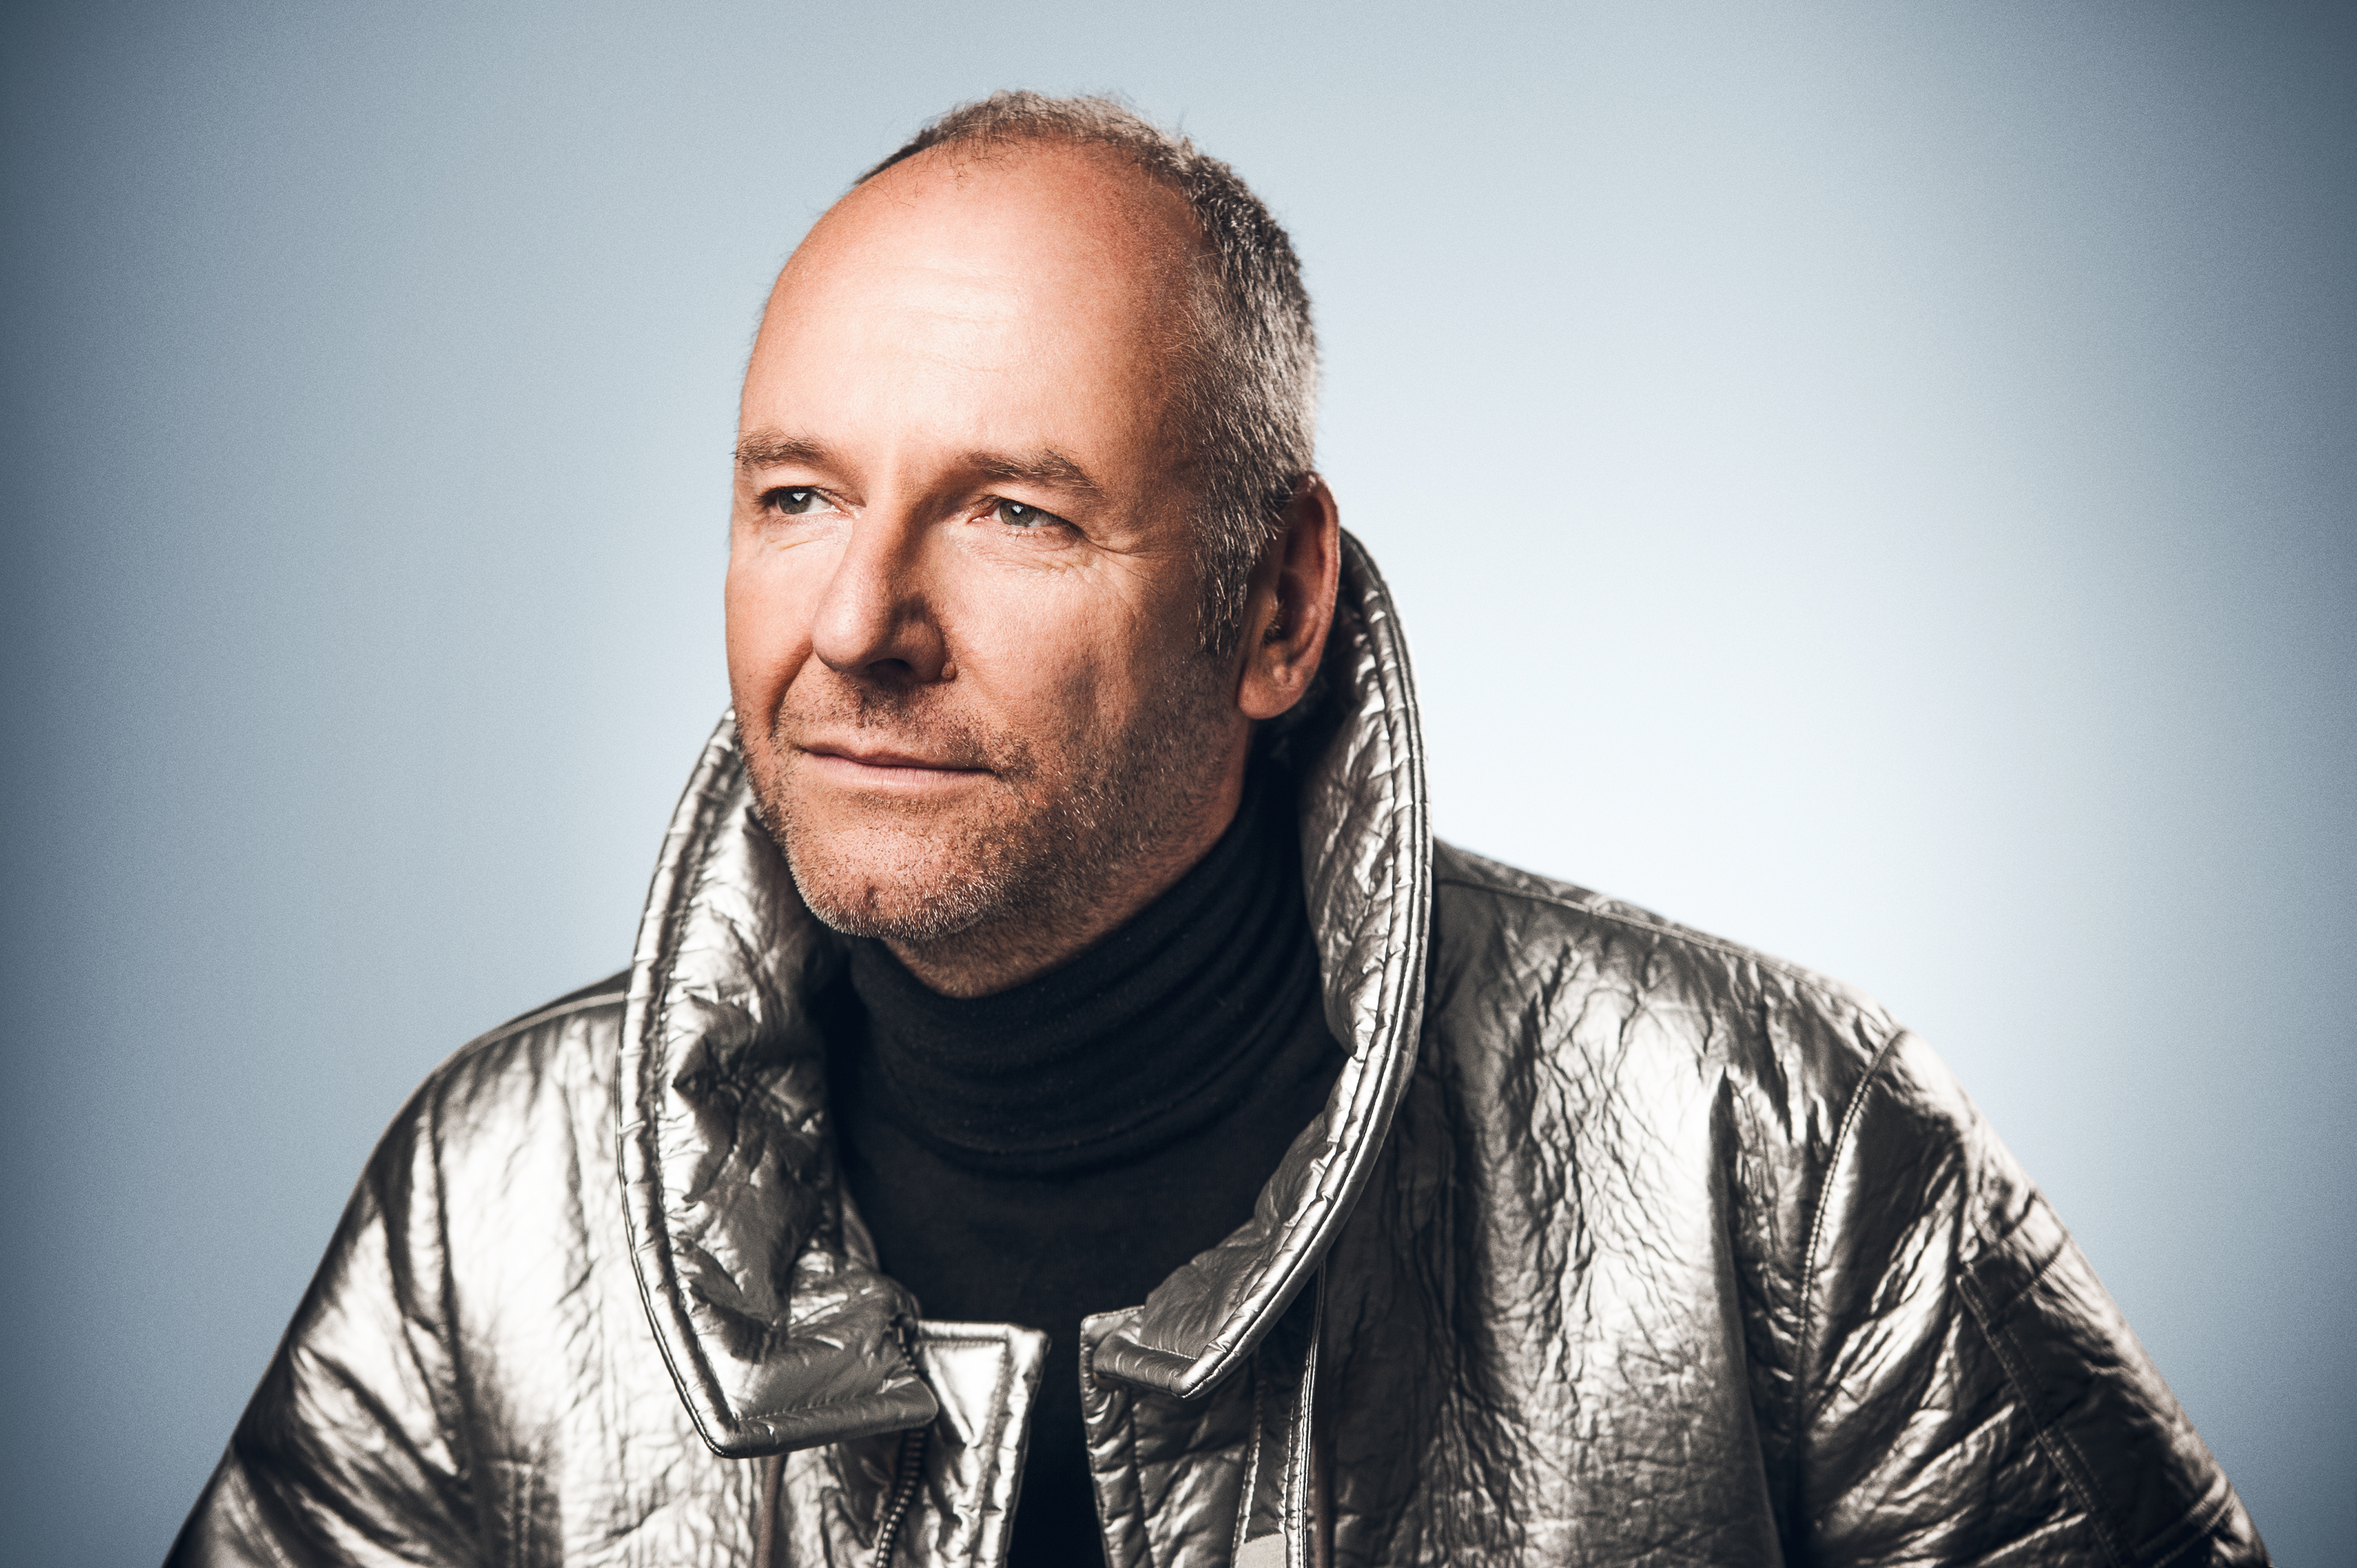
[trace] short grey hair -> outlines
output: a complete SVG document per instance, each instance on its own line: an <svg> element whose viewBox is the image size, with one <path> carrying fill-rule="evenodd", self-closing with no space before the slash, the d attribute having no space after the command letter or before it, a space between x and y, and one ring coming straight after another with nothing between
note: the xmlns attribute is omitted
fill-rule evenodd
<svg viewBox="0 0 2357 1568"><path fill-rule="evenodd" d="M1289 236L1231 166L1197 150L1189 139L1165 131L1114 98L1101 96L1054 98L1028 91L1006 91L951 109L865 175L859 183L932 147L1047 140L1107 148L1186 199L1204 237L1196 323L1173 409L1180 459L1195 489L1195 553L1201 591L1200 641L1207 653L1232 653L1241 639L1251 573L1281 528L1287 505L1313 468L1318 357L1308 295Z"/></svg>

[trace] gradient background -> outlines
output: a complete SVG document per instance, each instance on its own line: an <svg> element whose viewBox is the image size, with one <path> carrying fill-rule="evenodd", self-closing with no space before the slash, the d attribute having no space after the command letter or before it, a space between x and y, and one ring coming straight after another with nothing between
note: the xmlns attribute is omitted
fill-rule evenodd
<svg viewBox="0 0 2357 1568"><path fill-rule="evenodd" d="M1121 90L1240 166L1294 231L1329 349L1323 466L1397 590L1417 656L1442 833L1855 980L1932 1036L2072 1225L2287 1561L2357 1562L2357 1235L2349 1126L2357 1104L2357 60L2351 11L2249 5L686 7L102 4L10 9L5 21L6 666L5 1408L0 1557L36 1564L134 1563L160 1556L261 1371L374 1137L423 1072L475 1031L623 964L664 819L725 694L718 608L734 387L766 280L816 212L932 112L999 85Z"/></svg>

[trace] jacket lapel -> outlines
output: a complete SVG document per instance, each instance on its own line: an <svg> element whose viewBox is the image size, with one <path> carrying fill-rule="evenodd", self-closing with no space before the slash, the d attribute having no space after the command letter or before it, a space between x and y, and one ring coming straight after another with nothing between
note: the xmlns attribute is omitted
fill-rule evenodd
<svg viewBox="0 0 2357 1568"><path fill-rule="evenodd" d="M809 1003L842 960L839 948L802 907L778 851L754 816L732 718L726 716L705 750L667 834L634 957L620 1054L619 1147L633 1261L651 1322L679 1392L705 1442L724 1456L753 1455L924 1424L937 1405L913 1362L914 1301L847 1247L824 1107L823 1045Z"/></svg>
<svg viewBox="0 0 2357 1568"><path fill-rule="evenodd" d="M1319 951L1327 1026L1351 1054L1322 1114L1296 1138L1245 1226L1172 1274L1127 1323L1106 1336L1094 1353L1095 1374L1184 1398L1201 1395L1242 1364L1311 1276L1361 1191L1383 1144L1416 1055L1430 917L1432 854L1422 746L1406 648L1388 593L1365 550L1347 533L1337 617L1322 667L1330 729L1304 768L1300 805L1305 886Z"/></svg>

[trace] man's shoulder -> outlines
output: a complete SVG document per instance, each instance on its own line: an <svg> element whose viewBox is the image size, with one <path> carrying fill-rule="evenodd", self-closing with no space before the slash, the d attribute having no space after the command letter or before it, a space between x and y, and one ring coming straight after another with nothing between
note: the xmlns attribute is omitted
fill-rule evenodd
<svg viewBox="0 0 2357 1568"><path fill-rule="evenodd" d="M1511 946L1518 958L1537 959L1570 951L1623 963L1638 959L1687 977L1712 976L1734 996L1790 993L1822 1010L1888 1026L1888 1015L1870 995L1842 981L1717 935L1674 921L1640 906L1564 881L1523 870L1445 843L1436 844L1436 876L1440 911L1446 939L1482 938Z"/></svg>
<svg viewBox="0 0 2357 1568"><path fill-rule="evenodd" d="M1707 1082L1716 1064L1746 1078L1838 1094L1854 1087L1902 1031L1878 1002L1843 982L1584 887L1530 873L1446 844L1437 846L1434 1003L1446 1021L1555 1058L1607 1055L1625 1064L1633 1049L1660 1067L1682 1062L1703 1072L1687 1081Z"/></svg>
<svg viewBox="0 0 2357 1568"><path fill-rule="evenodd" d="M609 1066L619 1030L630 972L626 970L528 1010L466 1042L428 1077L425 1087L447 1097L503 1089L510 1094L528 1094L536 1084L576 1079L583 1071L594 1074Z"/></svg>
<svg viewBox="0 0 2357 1568"><path fill-rule="evenodd" d="M447 1172L453 1164L512 1161L524 1144L536 1141L575 1144L585 1124L610 1122L614 1069L630 973L623 972L533 1007L467 1042L428 1074L391 1126L379 1154L427 1158Z"/></svg>

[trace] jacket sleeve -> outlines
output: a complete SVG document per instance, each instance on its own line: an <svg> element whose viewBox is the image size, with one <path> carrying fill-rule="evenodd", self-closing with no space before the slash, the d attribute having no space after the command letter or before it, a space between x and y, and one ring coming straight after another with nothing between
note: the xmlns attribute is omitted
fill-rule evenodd
<svg viewBox="0 0 2357 1568"><path fill-rule="evenodd" d="M1846 1108L1810 1236L1803 1313L1799 1492L1792 1518L1793 1560L1827 1564L2035 1563L2126 1568L2266 1563L2266 1553L2240 1500L2059 1219L2019 1171L1939 1060L1912 1035L1894 1038Z"/></svg>
<svg viewBox="0 0 2357 1568"><path fill-rule="evenodd" d="M343 1217L330 1247L223 1457L167 1558L167 1568L474 1563L479 1560L471 1483L462 1438L440 1238L444 1233L428 1094L421 1093L378 1147Z"/></svg>

